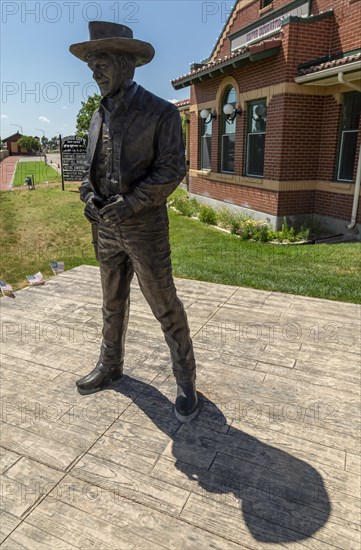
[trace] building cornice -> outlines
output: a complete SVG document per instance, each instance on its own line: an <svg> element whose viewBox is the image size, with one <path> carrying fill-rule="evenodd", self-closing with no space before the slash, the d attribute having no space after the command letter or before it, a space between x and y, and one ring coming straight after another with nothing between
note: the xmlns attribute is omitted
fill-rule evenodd
<svg viewBox="0 0 361 550"><path fill-rule="evenodd" d="M251 62L255 62L278 54L280 50L282 42L281 37L269 39L268 40L260 41L255 44L247 46L236 52L216 61L203 66L189 73L171 81L173 87L177 90L195 83L212 78L220 74L225 74L234 69Z"/></svg>
<svg viewBox="0 0 361 550"><path fill-rule="evenodd" d="M318 180L307 180L285 181L274 180L263 178L253 178L236 174L230 174L214 172L203 170L190 169L189 174L192 177L198 177L211 183L228 184L253 188L262 189L266 191L277 192L314 191L324 191L349 195L353 195L355 185L354 183Z"/></svg>

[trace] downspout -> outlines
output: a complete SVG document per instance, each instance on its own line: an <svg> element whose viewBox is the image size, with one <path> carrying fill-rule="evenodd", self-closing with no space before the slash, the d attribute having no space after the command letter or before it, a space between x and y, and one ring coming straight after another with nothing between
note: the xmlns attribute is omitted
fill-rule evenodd
<svg viewBox="0 0 361 550"><path fill-rule="evenodd" d="M360 147L358 161L357 171L355 184L353 204L352 211L351 219L350 223L346 227L347 229L351 229L355 227L358 207L358 203L360 194L361 172L361 145ZM343 73L341 70L338 74L338 81L342 84L346 85L346 86L355 90L361 92L361 88L344 80Z"/></svg>
<svg viewBox="0 0 361 550"><path fill-rule="evenodd" d="M355 85L350 82L345 80L343 76L344 73L340 71L338 74L338 79L339 83L346 85L346 86L355 90L361 92L361 88L359 86Z"/></svg>
<svg viewBox="0 0 361 550"><path fill-rule="evenodd" d="M356 223L356 219L358 207L358 202L360 193L361 171L361 145L360 147L359 154L357 171L355 184L354 195L353 205L352 210L352 214L350 224L346 225L347 229L351 229L355 227Z"/></svg>

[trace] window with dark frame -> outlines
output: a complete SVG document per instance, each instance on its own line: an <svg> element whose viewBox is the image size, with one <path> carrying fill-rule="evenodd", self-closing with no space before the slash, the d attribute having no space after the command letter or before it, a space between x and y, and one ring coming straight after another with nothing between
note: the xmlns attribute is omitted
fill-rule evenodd
<svg viewBox="0 0 361 550"><path fill-rule="evenodd" d="M236 120L229 121L223 111L223 107L227 104L231 104L236 109L236 93L235 88L231 87L226 90L224 94L221 109L222 114L221 123L221 172L234 173L235 145Z"/></svg>
<svg viewBox="0 0 361 550"><path fill-rule="evenodd" d="M200 169L207 170L211 170L211 155L212 133L212 119L206 123L205 119L201 119L200 124L201 124L200 141Z"/></svg>
<svg viewBox="0 0 361 550"><path fill-rule="evenodd" d="M337 174L336 179L340 181L352 182L355 161L359 127L361 104L361 93L356 91L343 94L343 100L340 130L340 136L338 158Z"/></svg>
<svg viewBox="0 0 361 550"><path fill-rule="evenodd" d="M260 9L262 9L272 4L273 2L273 0L260 0Z"/></svg>
<svg viewBox="0 0 361 550"><path fill-rule="evenodd" d="M246 156L246 169L245 171L247 176L263 177L264 171L265 142L266 132L267 108L266 99L249 102L247 106L247 133Z"/></svg>

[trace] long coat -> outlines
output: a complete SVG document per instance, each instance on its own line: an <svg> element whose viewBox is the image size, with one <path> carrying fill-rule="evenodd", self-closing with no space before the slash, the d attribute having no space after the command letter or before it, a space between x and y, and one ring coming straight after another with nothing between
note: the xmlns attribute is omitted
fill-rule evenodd
<svg viewBox="0 0 361 550"><path fill-rule="evenodd" d="M113 171L119 184L118 193L124 193L135 214L145 208L164 205L167 198L175 189L185 176L185 151L179 113L174 105L156 96L139 85L135 84L135 89L129 104L117 114L117 109L112 116L112 123L109 128L111 138L113 142ZM96 191L95 173L96 149L102 126L104 115L104 110L101 105L92 118L89 131L86 161L86 168L80 190L81 198L85 203L89 194Z"/></svg>

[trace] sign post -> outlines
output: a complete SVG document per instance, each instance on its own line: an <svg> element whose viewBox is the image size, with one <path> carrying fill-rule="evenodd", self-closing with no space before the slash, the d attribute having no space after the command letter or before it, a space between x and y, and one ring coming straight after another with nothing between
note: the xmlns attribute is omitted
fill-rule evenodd
<svg viewBox="0 0 361 550"><path fill-rule="evenodd" d="M86 139L74 135L63 138L60 136L61 165L62 179L62 188L64 191L64 181L74 181L79 182L81 181L85 166L86 144Z"/></svg>
<svg viewBox="0 0 361 550"><path fill-rule="evenodd" d="M61 176L62 184L62 188L63 192L65 190L64 183L63 167L62 154L62 142L61 133L59 136L59 142L60 158Z"/></svg>

